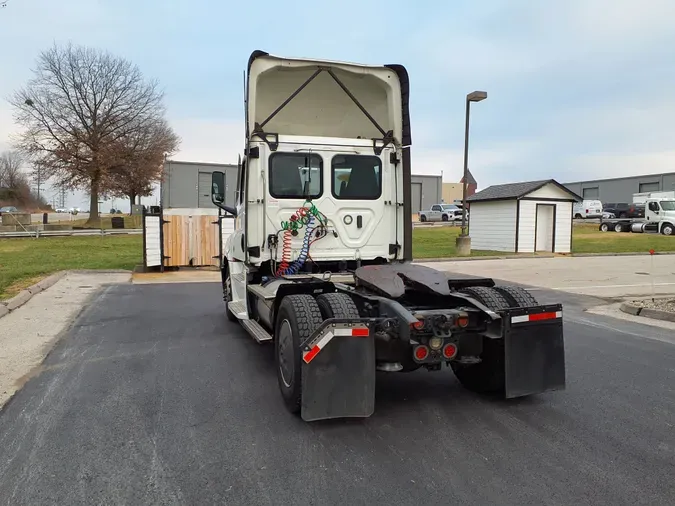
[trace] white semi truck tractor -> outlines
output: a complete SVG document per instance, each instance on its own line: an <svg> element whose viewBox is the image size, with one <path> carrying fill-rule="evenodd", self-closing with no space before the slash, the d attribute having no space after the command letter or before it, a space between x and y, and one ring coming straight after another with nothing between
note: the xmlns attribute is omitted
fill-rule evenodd
<svg viewBox="0 0 675 506"><path fill-rule="evenodd" d="M402 373L424 368L436 372L449 365L463 386L477 393L496 393L509 398L565 388L562 305L540 305L529 292L514 286L498 286L492 279L451 274L412 263L411 168L411 125L409 111L409 77L403 65L371 65L275 56L256 50L248 60L245 99L245 145L239 168L235 202L226 202L224 173L213 172L212 201L222 210L219 222L234 217L234 230L224 243L221 258L224 309L229 319L239 324L258 342L274 345L279 390L287 408L307 421L334 418L371 416L375 408L375 385L378 374Z"/></svg>

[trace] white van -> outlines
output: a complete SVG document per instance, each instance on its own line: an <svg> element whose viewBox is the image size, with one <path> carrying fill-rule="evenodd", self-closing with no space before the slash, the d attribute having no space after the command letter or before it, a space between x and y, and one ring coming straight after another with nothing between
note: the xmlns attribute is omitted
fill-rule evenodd
<svg viewBox="0 0 675 506"><path fill-rule="evenodd" d="M573 217L576 219L597 218L601 218L603 213L603 203L599 200L584 200L584 201L575 203L573 207Z"/></svg>

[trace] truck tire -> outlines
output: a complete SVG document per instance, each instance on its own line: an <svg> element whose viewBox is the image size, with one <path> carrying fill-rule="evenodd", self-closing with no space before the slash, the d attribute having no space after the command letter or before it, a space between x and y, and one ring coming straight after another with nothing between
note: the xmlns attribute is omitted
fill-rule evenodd
<svg viewBox="0 0 675 506"><path fill-rule="evenodd" d="M223 290L223 298L225 302L226 315L229 321L234 322L238 322L238 318L232 312L228 307L228 303L232 300L232 296L231 279L229 275L229 269L221 269L221 274Z"/></svg>
<svg viewBox="0 0 675 506"><path fill-rule="evenodd" d="M531 295L531 293L521 287L511 286L494 286L495 289L500 292L509 303L511 307L525 307L538 306L539 304L535 297Z"/></svg>
<svg viewBox="0 0 675 506"><path fill-rule="evenodd" d="M669 223L667 223L663 225L661 229L661 233L664 235L671 236L675 233L675 229L673 225Z"/></svg>
<svg viewBox="0 0 675 506"><path fill-rule="evenodd" d="M420 222L426 222L427 220L425 215L420 215Z"/></svg>
<svg viewBox="0 0 675 506"><path fill-rule="evenodd" d="M351 297L344 293L326 293L318 296L316 300L321 312L323 319L336 318L360 318L360 314L356 305Z"/></svg>
<svg viewBox="0 0 675 506"><path fill-rule="evenodd" d="M480 357L482 362L475 364L463 364L454 361L450 362L451 366L455 375L464 388L477 393L486 394L503 394L505 390L505 382L504 343L503 339L493 339L483 336L483 350ZM470 296L490 309L495 311L507 308L511 305L501 292L494 288L479 287L461 289L460 292Z"/></svg>
<svg viewBox="0 0 675 506"><path fill-rule="evenodd" d="M448 220L449 219L447 214L443 214L442 217L442 221L447 222Z"/></svg>
<svg viewBox="0 0 675 506"><path fill-rule="evenodd" d="M614 231L618 233L624 232L623 231L623 225L620 223L616 223L614 226Z"/></svg>
<svg viewBox="0 0 675 506"><path fill-rule="evenodd" d="M600 228L599 226L600 231L605 232L609 231L609 224L605 223L601 223Z"/></svg>
<svg viewBox="0 0 675 506"><path fill-rule="evenodd" d="M283 298L278 310L275 327L275 360L278 382L285 405L291 413L298 413L301 408L302 395L301 372L301 344L316 331L322 322L321 312L316 300L311 295L303 294L293 294Z"/></svg>

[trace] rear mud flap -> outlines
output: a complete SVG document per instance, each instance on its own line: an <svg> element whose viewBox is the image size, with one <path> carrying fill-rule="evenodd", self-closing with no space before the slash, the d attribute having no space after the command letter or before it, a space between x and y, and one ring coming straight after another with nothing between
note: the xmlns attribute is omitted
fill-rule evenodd
<svg viewBox="0 0 675 506"><path fill-rule="evenodd" d="M505 398L514 398L554 390L564 390L566 381L562 310L561 304L524 308L514 308L499 312L502 317L502 327L505 343Z"/></svg>
<svg viewBox="0 0 675 506"><path fill-rule="evenodd" d="M308 421L337 418L368 417L373 414L375 402L375 379L376 371L374 338L369 320L351 320L329 319L302 345L302 391L301 416L303 420Z"/></svg>

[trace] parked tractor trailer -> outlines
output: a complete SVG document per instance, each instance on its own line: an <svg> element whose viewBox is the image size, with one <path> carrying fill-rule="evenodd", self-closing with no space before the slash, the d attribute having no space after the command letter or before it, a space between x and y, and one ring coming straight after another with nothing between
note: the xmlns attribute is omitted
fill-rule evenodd
<svg viewBox="0 0 675 506"><path fill-rule="evenodd" d="M675 235L675 199L661 198L646 198L643 201L645 208L645 217L636 219L622 218L603 219L600 224L599 230L603 232L611 231L620 232L645 233L659 233L663 235L670 236Z"/></svg>
<svg viewBox="0 0 675 506"><path fill-rule="evenodd" d="M402 65L375 66L319 60L284 58L255 50L248 60L245 98L245 144L237 181L225 181L224 173L212 173L212 202L222 210L218 223L234 218L234 230L222 244L221 269L225 312L230 320L239 324L258 342L273 344L278 385L286 407L307 421L372 415L375 408L375 385L378 374L401 373L424 369L436 372L449 365L462 385L472 391L512 398L565 388L565 371L562 304L540 304L530 293L516 286L499 286L492 279L447 273L412 263L411 176L411 126L408 106L410 78ZM237 184L236 202L225 202L225 185Z"/></svg>

